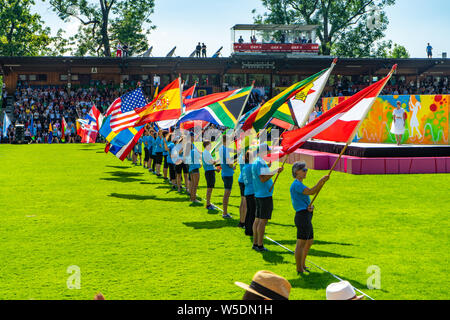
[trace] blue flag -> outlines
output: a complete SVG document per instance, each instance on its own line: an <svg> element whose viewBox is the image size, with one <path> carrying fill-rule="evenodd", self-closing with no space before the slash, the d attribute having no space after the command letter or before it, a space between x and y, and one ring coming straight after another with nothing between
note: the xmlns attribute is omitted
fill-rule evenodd
<svg viewBox="0 0 450 320"><path fill-rule="evenodd" d="M2 131L3 137L6 137L7 133L7 130L8 128L11 124L11 122L6 113L5 111L3 125Z"/></svg>

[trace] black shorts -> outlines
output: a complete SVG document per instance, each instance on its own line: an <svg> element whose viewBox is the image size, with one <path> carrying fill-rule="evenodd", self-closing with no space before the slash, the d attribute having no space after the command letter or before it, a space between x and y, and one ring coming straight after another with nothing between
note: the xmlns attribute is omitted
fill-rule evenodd
<svg viewBox="0 0 450 320"><path fill-rule="evenodd" d="M164 160L164 164L163 168L166 169L170 168L169 167L169 163L168 165L167 158L169 156L165 155L163 156Z"/></svg>
<svg viewBox="0 0 450 320"><path fill-rule="evenodd" d="M245 194L245 184L243 182L239 182L240 192L241 197L244 197L245 196L244 192Z"/></svg>
<svg viewBox="0 0 450 320"><path fill-rule="evenodd" d="M302 240L309 240L313 239L313 232L312 219L313 213L308 211L309 210L301 210L296 213L294 221L297 228L297 239Z"/></svg>
<svg viewBox="0 0 450 320"><path fill-rule="evenodd" d="M209 171L205 171L205 176L207 184L207 188L209 188L210 189L215 187L215 170L211 170Z"/></svg>
<svg viewBox="0 0 450 320"><path fill-rule="evenodd" d="M198 169L194 169L188 173L191 173L189 174L194 173L199 173L199 169L197 168Z"/></svg>
<svg viewBox="0 0 450 320"><path fill-rule="evenodd" d="M224 189L229 190L233 189L232 188L233 182L233 176L222 176L222 179L224 183Z"/></svg>
<svg viewBox="0 0 450 320"><path fill-rule="evenodd" d="M187 174L189 173L188 166L182 163L180 164L175 166L176 175L177 174L183 174L181 173Z"/></svg>
<svg viewBox="0 0 450 320"><path fill-rule="evenodd" d="M253 236L253 225L255 218L256 204L254 195L248 195L244 197L246 198L247 210L245 220L245 234L249 236Z"/></svg>
<svg viewBox="0 0 450 320"><path fill-rule="evenodd" d="M150 152L150 159L155 160L156 156L156 155L151 152L151 149Z"/></svg>
<svg viewBox="0 0 450 320"><path fill-rule="evenodd" d="M145 156L144 158L144 162L148 162L150 158L150 154L148 149L146 148L144 148L144 152Z"/></svg>
<svg viewBox="0 0 450 320"><path fill-rule="evenodd" d="M176 178L175 165L170 163L168 164L169 170L169 174L170 180L175 180Z"/></svg>
<svg viewBox="0 0 450 320"><path fill-rule="evenodd" d="M162 163L163 155L162 157L162 152L158 152L157 154L156 152L155 159L156 164L157 164L161 165Z"/></svg>
<svg viewBox="0 0 450 320"><path fill-rule="evenodd" d="M263 219L267 219L267 220L271 219L272 215L273 207L273 198L271 197L267 197L263 198L255 198L256 200L256 212L255 214L256 218Z"/></svg>

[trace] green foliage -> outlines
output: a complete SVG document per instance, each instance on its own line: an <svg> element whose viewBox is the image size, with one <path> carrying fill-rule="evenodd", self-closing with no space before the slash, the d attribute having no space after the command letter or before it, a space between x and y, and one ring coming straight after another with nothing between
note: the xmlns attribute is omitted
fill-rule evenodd
<svg viewBox="0 0 450 320"><path fill-rule="evenodd" d="M390 40L388 41L383 41L376 46L371 52L370 56L372 57L379 58L392 58L396 59L403 58L409 58L410 56L406 48L403 46L396 44L392 44L394 43Z"/></svg>
<svg viewBox="0 0 450 320"><path fill-rule="evenodd" d="M0 0L0 19L1 23L0 32L0 55L9 56L31 56L40 55L48 53L48 47L52 40L50 36L50 29L46 27L38 14L31 13L31 6L35 4L34 0Z"/></svg>
<svg viewBox="0 0 450 320"><path fill-rule="evenodd" d="M67 22L73 19L77 19L81 24L77 34L70 38L72 50L72 54L79 56L89 55L106 56L111 56L117 41L128 44L130 54L138 54L143 52L148 49L147 36L155 27L151 25L150 15L154 12L154 0L113 0L109 1L103 0L80 0L49 0L52 8L63 21Z"/></svg>
<svg viewBox="0 0 450 320"><path fill-rule="evenodd" d="M169 185L141 167L135 167L103 153L104 145L59 144L53 145L2 145L0 149L2 168L0 172L0 226L0 298L5 299L90 299L100 290L107 299L241 299L244 291L233 283L239 281L249 283L257 270L270 270L288 279L292 286L290 300L325 300L325 288L336 279L307 262L312 271L310 275L297 276L294 255L266 240L267 254L251 250L252 241L237 226L240 198L236 172L229 205L233 220L227 221L201 207L191 207L188 196L172 191ZM351 283L375 299L448 299L448 263L450 255L448 186L450 182L449 174L399 175L352 175L334 172L316 200L313 221L315 239L309 253L308 259ZM287 165L275 186L273 217L265 228L268 236L294 251L296 240L296 231L289 189L292 182L291 166ZM79 266L81 273L81 290L70 290L66 288L67 268L73 265ZM366 286L368 277L367 267L377 265L381 271L381 290L368 290ZM211 202L222 207L223 184L219 173ZM304 184L312 186L327 172L309 170ZM199 196L204 198L206 191L204 172L201 168Z"/></svg>
<svg viewBox="0 0 450 320"><path fill-rule="evenodd" d="M280 24L297 24L318 25L319 27L317 35L321 43L320 52L324 55L328 55L332 54L342 56L366 56L370 50L372 44L384 36L383 31L387 28L388 20L383 10L387 6L395 4L395 0L336 0L332 1L326 0L261 0L263 5L268 11L262 15L257 15L254 17L255 23ZM252 13L256 14L255 9Z"/></svg>

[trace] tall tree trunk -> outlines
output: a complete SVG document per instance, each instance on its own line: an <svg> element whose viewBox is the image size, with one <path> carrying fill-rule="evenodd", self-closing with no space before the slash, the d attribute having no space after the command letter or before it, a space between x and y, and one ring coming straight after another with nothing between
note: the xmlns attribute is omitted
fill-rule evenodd
<svg viewBox="0 0 450 320"><path fill-rule="evenodd" d="M108 29L109 9L107 2L103 0L100 0L100 2L102 13L102 23L101 28L102 42L104 49L104 55L107 57L111 57L110 40L109 42Z"/></svg>
<svg viewBox="0 0 450 320"><path fill-rule="evenodd" d="M325 6L323 2L322 1L323 19L323 40L321 43L322 55L329 55L331 50L330 49L329 27L328 14L329 6L327 7Z"/></svg>

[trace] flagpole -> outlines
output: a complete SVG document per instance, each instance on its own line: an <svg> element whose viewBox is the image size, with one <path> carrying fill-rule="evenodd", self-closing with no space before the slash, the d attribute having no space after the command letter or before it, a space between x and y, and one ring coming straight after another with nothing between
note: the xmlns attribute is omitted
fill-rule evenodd
<svg viewBox="0 0 450 320"><path fill-rule="evenodd" d="M253 89L255 83L255 79L252 83L250 91L246 98L240 111L240 113L238 117L235 122L233 131L231 136L234 137L236 130L237 126L242 115L246 105L249 99L249 97ZM221 145L223 139L220 140L211 151L211 153L213 153L215 149ZM224 135L223 133L222 136Z"/></svg>
<svg viewBox="0 0 450 320"><path fill-rule="evenodd" d="M183 112L184 102L183 104L182 93L183 89L182 86L184 83L184 81L182 85L181 80L181 74L179 74L179 79L178 77L179 82L179 86L180 98L180 111Z"/></svg>
<svg viewBox="0 0 450 320"><path fill-rule="evenodd" d="M334 163L328 174L329 177L333 171L340 160L342 156L351 142L353 141L354 137L362 124L363 121L366 117L373 104L376 100L374 99L371 106L370 107L366 109L365 113L352 133L345 146L341 152L339 156ZM394 65L391 70L389 74L389 78L378 92L376 96L377 98L381 91L382 91L392 75L396 70L398 65ZM310 204L311 207L323 187L323 185L322 185L317 192L314 197Z"/></svg>
<svg viewBox="0 0 450 320"><path fill-rule="evenodd" d="M237 126L242 115L246 105L249 99L251 93L254 87L255 81L256 80L253 80L250 91L246 98L240 111L240 113L236 120L234 127L234 128L232 136L234 137L234 135L236 131Z"/></svg>
<svg viewBox="0 0 450 320"><path fill-rule="evenodd" d="M327 71L328 73L328 77L321 85L321 86L318 91L321 93L319 94L317 94L310 107L309 112L307 112L308 116L309 116L313 109L317 103L317 102L322 95L323 89L324 91L325 86L328 82L329 76L330 76L332 71L333 71L338 59L336 58L335 58L332 63L329 70ZM299 129L300 128L304 126L306 124L307 120L308 117L304 117L303 122L298 124ZM296 120L295 117L294 115L294 119Z"/></svg>

